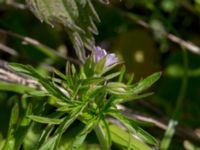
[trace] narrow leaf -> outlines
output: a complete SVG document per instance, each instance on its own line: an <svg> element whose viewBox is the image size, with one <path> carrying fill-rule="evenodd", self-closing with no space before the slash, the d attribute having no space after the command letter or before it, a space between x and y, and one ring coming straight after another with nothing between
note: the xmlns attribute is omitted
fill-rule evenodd
<svg viewBox="0 0 200 150"><path fill-rule="evenodd" d="M133 92L133 94L138 94L142 92L152 86L161 76L161 72L156 72L158 73L155 73L149 76L143 80L139 82L134 86L132 90Z"/></svg>
<svg viewBox="0 0 200 150"><path fill-rule="evenodd" d="M11 114L9 125L8 131L7 138L4 145L3 150L14 150L15 141L14 134L14 133L16 129L16 125L18 120L19 114L19 105L16 103L12 109Z"/></svg>
<svg viewBox="0 0 200 150"><path fill-rule="evenodd" d="M112 141L117 144L123 147L123 148L127 148L127 147L129 143L129 133L126 132L120 128L115 125L110 125L110 129ZM130 144L130 149L135 150L150 150L153 148L151 148L144 143L139 140L136 138L132 136L131 135Z"/></svg>
<svg viewBox="0 0 200 150"><path fill-rule="evenodd" d="M96 120L92 120L92 121L85 125L84 129L78 134L72 144L71 150L75 150L79 149L79 148L83 143L86 137L92 130L96 124Z"/></svg>
<svg viewBox="0 0 200 150"><path fill-rule="evenodd" d="M127 127L127 129L129 129L132 133L136 135L145 142L152 145L157 146L158 146L158 144L155 138L149 134L145 131L143 130L135 124L133 124L125 117L120 113L116 113L118 112L114 113L111 113L111 115L117 119Z"/></svg>
<svg viewBox="0 0 200 150"><path fill-rule="evenodd" d="M35 89L30 87L18 84L13 83L1 82L0 83L0 90L3 91L8 91L22 94L32 92L36 91L35 90Z"/></svg>
<svg viewBox="0 0 200 150"><path fill-rule="evenodd" d="M41 123L48 124L59 124L63 121L60 119L55 119L44 117L32 115L27 116L34 121Z"/></svg>

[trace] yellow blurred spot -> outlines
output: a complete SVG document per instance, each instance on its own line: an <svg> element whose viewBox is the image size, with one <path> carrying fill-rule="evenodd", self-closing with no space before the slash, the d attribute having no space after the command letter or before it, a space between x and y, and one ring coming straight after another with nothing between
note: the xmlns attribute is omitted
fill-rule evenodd
<svg viewBox="0 0 200 150"><path fill-rule="evenodd" d="M138 63L143 63L145 58L144 56L144 52L140 50L139 50L135 51L136 52L132 55L134 56L134 60Z"/></svg>
<svg viewBox="0 0 200 150"><path fill-rule="evenodd" d="M59 53L63 54L61 55L67 56L68 50L66 46L64 45L60 45L58 48Z"/></svg>

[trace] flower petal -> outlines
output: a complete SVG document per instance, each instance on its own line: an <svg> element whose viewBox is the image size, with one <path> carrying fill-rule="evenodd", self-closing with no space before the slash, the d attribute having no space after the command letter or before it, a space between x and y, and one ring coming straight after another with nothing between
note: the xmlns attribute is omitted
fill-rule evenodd
<svg viewBox="0 0 200 150"><path fill-rule="evenodd" d="M115 54L113 53L109 54L108 53L105 66L107 67L117 63L118 60Z"/></svg>
<svg viewBox="0 0 200 150"><path fill-rule="evenodd" d="M107 55L107 54L106 50L101 48L102 47L97 46L94 51L94 55L95 61L96 63L105 56Z"/></svg>
<svg viewBox="0 0 200 150"><path fill-rule="evenodd" d="M106 61L105 66L106 67L110 66L116 63L117 63L118 60L115 54L114 53L108 54L107 54L106 50L101 48L102 47L97 46L94 50L94 55L95 63L99 62L103 57L106 57Z"/></svg>

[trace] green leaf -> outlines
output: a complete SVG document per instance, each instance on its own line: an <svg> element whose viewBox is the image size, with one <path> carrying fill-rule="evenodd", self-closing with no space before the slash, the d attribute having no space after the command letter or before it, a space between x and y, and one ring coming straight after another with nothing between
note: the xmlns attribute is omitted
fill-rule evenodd
<svg viewBox="0 0 200 150"><path fill-rule="evenodd" d="M161 72L156 72L158 73L155 73L149 76L143 80L138 82L139 83L135 83L137 84L132 88L133 94L138 94L142 92L152 86L161 76Z"/></svg>
<svg viewBox="0 0 200 150"><path fill-rule="evenodd" d="M132 73L129 77L127 84L127 85L131 85L134 79L134 73Z"/></svg>
<svg viewBox="0 0 200 150"><path fill-rule="evenodd" d="M4 145L3 150L14 150L15 148L15 141L16 139L14 137L14 133L16 129L19 116L19 106L17 102L12 109L11 114L9 125L8 131L7 138Z"/></svg>
<svg viewBox="0 0 200 150"><path fill-rule="evenodd" d="M101 123L98 123L95 128L95 130L94 128L97 137L100 143L102 149L107 150L109 150L111 145L111 138L109 129L106 124L102 125ZM103 128L104 126L105 128L105 129Z"/></svg>
<svg viewBox="0 0 200 150"><path fill-rule="evenodd" d="M59 71L60 70L54 69L55 74L62 78L64 80L66 80L66 75Z"/></svg>
<svg viewBox="0 0 200 150"><path fill-rule="evenodd" d="M104 72L106 60L107 57L103 57L103 58L99 60L95 66L94 72L97 74L102 74Z"/></svg>
<svg viewBox="0 0 200 150"><path fill-rule="evenodd" d="M116 95L130 95L130 92L128 87L124 84L120 82L109 82L106 86L108 92Z"/></svg>
<svg viewBox="0 0 200 150"><path fill-rule="evenodd" d="M110 125L109 127L110 129L112 141L117 144L123 147L124 148L126 148L128 146L129 142L129 133L128 133L115 125ZM151 150L151 148L144 143L139 140L136 138L132 136L131 135L130 144L130 148L133 150Z"/></svg>
<svg viewBox="0 0 200 150"><path fill-rule="evenodd" d="M12 130L12 127L17 124L17 123L19 116L19 106L17 102L12 109L11 114L11 116L9 124L9 130Z"/></svg>
<svg viewBox="0 0 200 150"><path fill-rule="evenodd" d="M55 137L50 138L47 143L45 143L38 149L41 150L53 150L53 148L56 142L57 138L57 136L53 136Z"/></svg>
<svg viewBox="0 0 200 150"><path fill-rule="evenodd" d="M76 68L72 63L71 67L71 71L73 76L75 77L77 73Z"/></svg>
<svg viewBox="0 0 200 150"><path fill-rule="evenodd" d="M120 75L120 72L115 72L117 73L112 73L104 77L105 80L111 80L111 79L115 78Z"/></svg>
<svg viewBox="0 0 200 150"><path fill-rule="evenodd" d="M32 115L27 116L34 121L41 123L48 124L59 124L63 121L60 119L56 119L44 117Z"/></svg>
<svg viewBox="0 0 200 150"><path fill-rule="evenodd" d="M154 137L144 130L142 128L138 127L136 129L137 134L142 140L151 145L157 146L158 148L158 143Z"/></svg>
<svg viewBox="0 0 200 150"><path fill-rule="evenodd" d="M0 90L3 91L9 91L18 93L22 94L26 93L35 92L37 91L33 88L26 86L18 84L13 83L1 82L0 83Z"/></svg>
<svg viewBox="0 0 200 150"><path fill-rule="evenodd" d="M79 148L83 143L86 137L92 130L96 124L97 122L97 120L93 120L91 121L85 125L84 129L79 133L78 134L72 144L71 150L75 150L79 149Z"/></svg>
<svg viewBox="0 0 200 150"><path fill-rule="evenodd" d="M50 134L54 128L53 127L55 126L52 124L47 125L46 128L42 131L41 136L40 135L39 142L38 142L38 145L36 146L38 150L40 146L41 149L44 148L45 149L44 146L47 146L47 145L52 145L53 143L52 141L54 141L55 142L56 141L56 137L55 140L52 140L52 138L50 138L50 140L49 139ZM48 143L48 142L51 144L44 144L44 143ZM48 140L48 142L46 142ZM51 140L51 142L49 142Z"/></svg>
<svg viewBox="0 0 200 150"><path fill-rule="evenodd" d="M156 146L158 146L158 144L155 138L139 127L137 125L130 122L129 119L128 119L119 112L114 112L116 113L111 113L109 114L117 119L127 127L127 129L131 131L133 134L137 135L140 139L149 144Z"/></svg>
<svg viewBox="0 0 200 150"><path fill-rule="evenodd" d="M16 133L15 134L15 141L16 139L15 144L15 149L18 149L16 150L20 149L21 146L27 133L29 128L30 128L31 120L25 116L27 116L31 114L32 112L32 106L30 103L26 109L26 111L22 118L22 120L19 125L19 127Z"/></svg>
<svg viewBox="0 0 200 150"><path fill-rule="evenodd" d="M183 145L184 145L185 150L200 150L200 147L199 147L195 145L189 141L185 140Z"/></svg>
<svg viewBox="0 0 200 150"><path fill-rule="evenodd" d="M150 93L146 93L139 95L132 95L124 99L118 99L114 100L114 103L112 104L124 103L130 101L142 99L152 95L154 94L151 92Z"/></svg>
<svg viewBox="0 0 200 150"><path fill-rule="evenodd" d="M160 148L164 150L169 148L171 141L176 130L177 129L175 129L178 123L179 122L173 119L172 118L169 122L167 129L165 132L165 133L160 145Z"/></svg>
<svg viewBox="0 0 200 150"><path fill-rule="evenodd" d="M83 111L86 107L88 104L88 102L85 103L73 109L73 112L68 115L62 122L56 131L56 134L53 136L57 137L56 140L56 144L54 146L54 150L57 150L58 147L62 136L64 132L65 131L66 131L69 126L80 116L78 115L81 115Z"/></svg>
<svg viewBox="0 0 200 150"><path fill-rule="evenodd" d="M79 71L80 69L79 74L79 79L86 79L87 77L84 71L84 70L83 66L80 66L80 67Z"/></svg>
<svg viewBox="0 0 200 150"><path fill-rule="evenodd" d="M92 57L88 57L86 60L86 61L83 67L84 67L84 71L87 77L90 77L94 75L94 69L93 69L95 65L94 58Z"/></svg>
<svg viewBox="0 0 200 150"><path fill-rule="evenodd" d="M118 62L114 64L105 68L102 74L108 73L107 72L112 70L113 69L117 66L123 63L124 62Z"/></svg>
<svg viewBox="0 0 200 150"><path fill-rule="evenodd" d="M32 76L33 72L31 70L31 66L30 65L26 65L15 63L9 63L9 68L13 69L14 71L22 73L27 75L31 75L33 78L33 74ZM38 77L39 76L35 77L38 78Z"/></svg>
<svg viewBox="0 0 200 150"><path fill-rule="evenodd" d="M50 94L55 97L61 100L66 101L70 101L70 99L54 84L50 81L44 77L43 77L38 73L37 72L33 67L29 65L25 65L14 63L10 63L9 66L16 71L26 74L38 80L38 82L42 84L42 85L49 93Z"/></svg>
<svg viewBox="0 0 200 150"><path fill-rule="evenodd" d="M29 92L28 90L27 94L28 92L28 96L34 96L39 97L50 96L50 94L46 91L31 91Z"/></svg>
<svg viewBox="0 0 200 150"><path fill-rule="evenodd" d="M124 77L124 75L126 71L126 68L124 64L121 68L120 72L120 76L119 77L118 82L122 82Z"/></svg>
<svg viewBox="0 0 200 150"><path fill-rule="evenodd" d="M96 85L104 80L102 79L104 78L98 77L90 77L92 78L88 78L82 81L82 84L85 85L96 84Z"/></svg>
<svg viewBox="0 0 200 150"><path fill-rule="evenodd" d="M108 148L110 148L112 144L110 131L108 122L107 121L104 117L103 119L103 123L102 124L104 125L102 125L104 128L106 139L108 146Z"/></svg>
<svg viewBox="0 0 200 150"><path fill-rule="evenodd" d="M75 108L76 108L76 106L80 105L80 102L76 101L72 103L57 103L60 105L59 109L58 107L56 111L65 112L69 112Z"/></svg>

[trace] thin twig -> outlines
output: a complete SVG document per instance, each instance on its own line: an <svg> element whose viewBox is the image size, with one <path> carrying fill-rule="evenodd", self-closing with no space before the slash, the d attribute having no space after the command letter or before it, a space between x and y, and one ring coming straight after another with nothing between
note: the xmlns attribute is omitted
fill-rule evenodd
<svg viewBox="0 0 200 150"><path fill-rule="evenodd" d="M8 35L19 39L26 43L27 43L34 46L44 48L49 50L47 51L49 51L56 56L66 60L68 60L76 64L80 65L82 63L76 59L63 55L62 54L47 46L32 38L25 36L20 35L20 34L9 31L6 30L1 28L0 31L1 32Z"/></svg>
<svg viewBox="0 0 200 150"><path fill-rule="evenodd" d="M9 47L1 43L0 44L0 50L1 50L11 55L17 56L18 54L18 52L12 48Z"/></svg>
<svg viewBox="0 0 200 150"><path fill-rule="evenodd" d="M193 53L200 55L200 47L196 45L190 41L186 41L175 35L167 32L164 32L160 34L162 34L162 35L171 41L177 44ZM117 8L115 8L111 7L121 13L120 14L132 22L133 22L149 30L153 31L153 30L149 23L148 23L136 15L135 15L132 13L126 12L121 10ZM108 5L107 7L109 7Z"/></svg>
<svg viewBox="0 0 200 150"><path fill-rule="evenodd" d="M139 113L140 112L136 112L122 105L118 106L123 110L124 115L135 120L143 121L149 123L150 123L163 130L165 130L167 129L169 120L167 118L165 121L161 121L161 119L157 119L153 117ZM184 128L179 125L178 125L176 129L176 130L175 134L180 137L184 139L184 140L187 139L193 142L198 144L199 146L200 144L200 139L198 135L196 134L194 130Z"/></svg>
<svg viewBox="0 0 200 150"><path fill-rule="evenodd" d="M6 5L14 8L22 10L26 10L27 8L28 7L24 4L16 2L8 2L10 3L6 3Z"/></svg>
<svg viewBox="0 0 200 150"><path fill-rule="evenodd" d="M22 10L22 11L27 10L27 5L23 3L13 2L15 1L8 2L10 1L6 2L8 1L1 3L0 5L0 9L5 11L5 10L9 9L13 9Z"/></svg>

